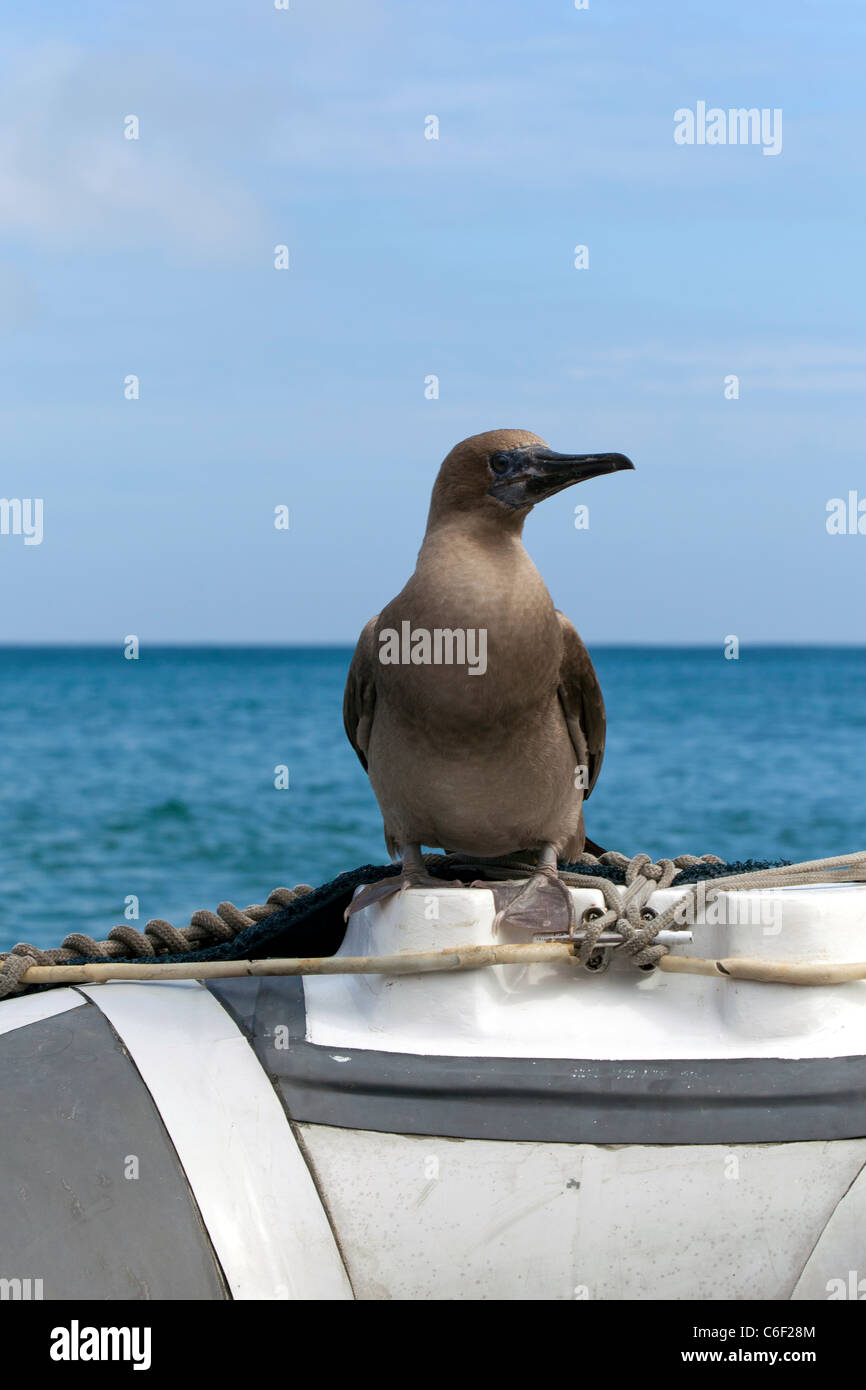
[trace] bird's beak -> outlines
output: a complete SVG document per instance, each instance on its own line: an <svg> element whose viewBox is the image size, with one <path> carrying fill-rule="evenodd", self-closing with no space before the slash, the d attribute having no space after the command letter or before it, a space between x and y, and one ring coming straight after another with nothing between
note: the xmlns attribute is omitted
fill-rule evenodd
<svg viewBox="0 0 866 1390"><path fill-rule="evenodd" d="M625 455L617 453L587 454L560 454L545 447L529 445L503 452L494 456L490 463L495 479L488 489L489 493L512 508L527 508L575 483L598 476L624 470L634 470L634 465Z"/></svg>

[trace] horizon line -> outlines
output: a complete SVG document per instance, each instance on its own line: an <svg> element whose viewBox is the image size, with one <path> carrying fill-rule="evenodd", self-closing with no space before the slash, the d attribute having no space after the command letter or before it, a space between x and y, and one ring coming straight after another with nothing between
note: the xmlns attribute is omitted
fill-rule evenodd
<svg viewBox="0 0 866 1390"><path fill-rule="evenodd" d="M311 641L268 642L264 641L198 641L181 639L140 642L140 650L156 650L209 651L222 650L273 651L314 650L321 651L354 650L358 639ZM716 650L726 645L724 638L714 642L687 639L680 641L585 641L583 645L596 650ZM855 641L745 639L739 638L740 648L755 649L801 650L806 649L829 650L866 650L866 639ZM125 643L93 640L69 641L0 642L0 651L84 651L122 651Z"/></svg>

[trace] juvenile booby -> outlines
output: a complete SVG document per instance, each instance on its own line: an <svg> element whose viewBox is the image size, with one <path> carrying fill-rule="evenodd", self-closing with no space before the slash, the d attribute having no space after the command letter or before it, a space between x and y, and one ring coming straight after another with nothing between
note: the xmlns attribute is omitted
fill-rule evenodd
<svg viewBox="0 0 866 1390"><path fill-rule="evenodd" d="M425 875L422 844L487 859L520 851L538 851L538 869L507 913L523 923L550 919L552 894L571 919L571 898L556 876L557 857L572 861L585 847L582 803L597 781L604 751L605 713L600 687L587 650L570 620L557 610L521 540L524 521L535 504L582 480L634 467L623 454L558 454L536 435L522 430L493 430L463 440L444 459L433 489L427 526L414 573L401 592L363 630L350 667L344 698L344 723L349 740L367 772L382 813L387 851L402 858L402 875L368 887L354 899L349 912L404 886L443 885Z"/></svg>

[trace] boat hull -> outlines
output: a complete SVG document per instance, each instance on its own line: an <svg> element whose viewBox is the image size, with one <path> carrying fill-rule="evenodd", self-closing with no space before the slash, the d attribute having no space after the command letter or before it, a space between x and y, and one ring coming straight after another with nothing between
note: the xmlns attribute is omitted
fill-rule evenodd
<svg viewBox="0 0 866 1390"><path fill-rule="evenodd" d="M304 994L297 981L249 980L228 984L111 984L28 996L0 1007L0 1108L18 1121L0 1130L0 1170L9 1199L0 1206L0 1297L113 1300L337 1299L792 1299L846 1296L851 1271L866 1271L866 1127L861 1116L863 1058L770 1059L698 1061L437 1057L368 1048L344 1051L309 1041Z"/></svg>

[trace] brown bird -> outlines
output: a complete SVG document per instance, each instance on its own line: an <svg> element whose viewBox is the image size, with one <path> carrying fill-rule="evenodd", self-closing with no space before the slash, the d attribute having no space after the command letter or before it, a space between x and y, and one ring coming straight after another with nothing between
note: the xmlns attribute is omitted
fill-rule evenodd
<svg viewBox="0 0 866 1390"><path fill-rule="evenodd" d="M522 925L551 921L552 895L571 924L571 897L557 876L557 859L572 860L585 848L583 802L596 783L605 749L605 714L601 690L588 653L572 623L555 606L522 541L522 527L533 505L578 482L634 466L623 454L558 454L527 430L495 430L464 439L444 459L433 489L427 527L414 572L403 591L364 627L351 664L343 702L346 733L368 775L383 816L387 851L402 858L402 875L365 888L354 898L349 913L403 887L443 886L424 872L422 844L486 859L522 851L538 851L537 869L506 914Z"/></svg>

